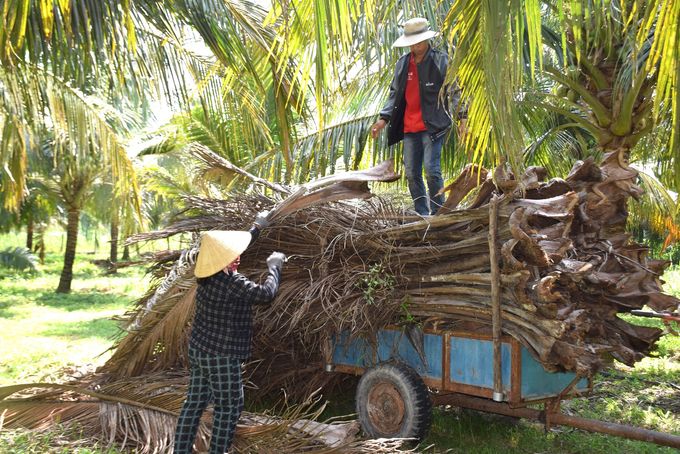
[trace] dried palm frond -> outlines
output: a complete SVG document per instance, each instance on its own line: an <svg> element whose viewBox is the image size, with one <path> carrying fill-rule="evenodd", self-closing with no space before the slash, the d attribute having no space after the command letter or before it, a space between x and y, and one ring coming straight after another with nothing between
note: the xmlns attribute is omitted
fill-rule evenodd
<svg viewBox="0 0 680 454"><path fill-rule="evenodd" d="M193 318L194 298L196 290L196 281L186 273L173 281L174 285L160 295L156 291L151 295L142 309L134 314L129 332L117 345L113 354L106 364L104 370L115 368L120 376L128 377L138 375L142 373L163 370L174 367L186 365L187 339L190 322Z"/></svg>
<svg viewBox="0 0 680 454"><path fill-rule="evenodd" d="M165 453L171 450L177 416L186 393L187 377L182 374L164 373L107 383L98 382L103 377L90 377L91 381L65 385L61 384L39 383L24 385L16 385L0 388L0 412L3 416L1 429L24 427L47 429L57 422L78 427L81 436L96 438L105 445L133 449L140 453ZM325 406L315 392L300 404L291 404L285 399L268 413L259 414L244 412L237 427L233 448L237 453L302 453L323 454L327 453L406 452L399 449L404 440L376 441L368 442L357 440L359 427L357 421L335 421L324 423L317 422ZM198 449L207 449L211 425L209 414L202 421L196 442Z"/></svg>
<svg viewBox="0 0 680 454"><path fill-rule="evenodd" d="M98 386L88 382L69 384L36 383L25 385L16 385L0 388L0 408L4 413L4 427L11 428L22 427L44 429L56 423L75 425L86 437L96 437L110 445L133 446L142 453L154 453L167 452L172 443L177 412L171 408L179 408L183 400L183 394L177 392L177 377L164 375L162 381L142 377L132 381L124 381ZM186 381L182 376L180 382Z"/></svg>
<svg viewBox="0 0 680 454"><path fill-rule="evenodd" d="M102 370L127 377L186 364L186 338L188 327L193 311L193 298L195 290L195 279L193 275L193 268L198 251L199 239L195 237L188 249L184 251L170 270L149 293L138 302L137 309L128 315L128 335L116 346L116 350ZM371 196L366 182L371 181L394 181L398 176L394 173L392 161L387 161L369 170L348 172L342 176L329 176L300 187L288 198L277 203L260 195L235 197L231 200L218 203L197 198L191 198L186 201L192 209L202 207L211 216L220 213L226 224L214 228L233 229L235 225L245 226L255 217L253 207L262 205L268 201L271 205L263 208L271 208L269 218L274 222L319 204L351 198L365 198ZM247 251L242 258L246 264L251 254ZM195 226L188 224L185 231L195 231ZM158 238L167 236L168 231L158 232ZM173 230L176 234L182 231L177 225ZM284 248L290 257L291 252ZM153 238L150 234L145 239Z"/></svg>

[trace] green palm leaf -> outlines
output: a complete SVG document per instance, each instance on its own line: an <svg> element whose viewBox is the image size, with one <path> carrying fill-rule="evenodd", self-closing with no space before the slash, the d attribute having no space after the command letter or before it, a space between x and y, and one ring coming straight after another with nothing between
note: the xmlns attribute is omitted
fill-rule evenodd
<svg viewBox="0 0 680 454"><path fill-rule="evenodd" d="M37 271L37 259L28 249L19 247L11 248L11 247L0 252L0 266L21 271L28 270L33 272Z"/></svg>

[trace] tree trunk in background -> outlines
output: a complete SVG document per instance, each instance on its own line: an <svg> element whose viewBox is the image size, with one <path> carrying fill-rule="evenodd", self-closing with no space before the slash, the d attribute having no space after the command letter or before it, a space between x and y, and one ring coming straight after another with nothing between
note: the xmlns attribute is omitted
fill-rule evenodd
<svg viewBox="0 0 680 454"><path fill-rule="evenodd" d="M34 227L35 237L35 248L34 252L38 252L38 255L40 264L44 265L45 261L45 243L44 239L45 237L46 225L43 223L39 223Z"/></svg>
<svg viewBox="0 0 680 454"><path fill-rule="evenodd" d="M27 228L26 247L29 251L33 251L33 238L34 228L32 216L29 216L27 224Z"/></svg>
<svg viewBox="0 0 680 454"><path fill-rule="evenodd" d="M122 259L124 261L129 261L130 259L129 246L125 245L124 248Z"/></svg>
<svg viewBox="0 0 680 454"><path fill-rule="evenodd" d="M114 218L111 223L110 236L110 256L109 261L113 264L117 263L118 246L119 228L117 216L114 215ZM115 267L112 267L110 273L116 273L117 271Z"/></svg>
<svg viewBox="0 0 680 454"><path fill-rule="evenodd" d="M38 243L37 247L39 260L40 264L44 265L45 263L45 246L44 239L41 237Z"/></svg>
<svg viewBox="0 0 680 454"><path fill-rule="evenodd" d="M71 284L73 276L73 266L75 257L79 224L80 208L71 208L68 213L67 234L66 246L64 258L64 264L56 293L69 293L71 289Z"/></svg>

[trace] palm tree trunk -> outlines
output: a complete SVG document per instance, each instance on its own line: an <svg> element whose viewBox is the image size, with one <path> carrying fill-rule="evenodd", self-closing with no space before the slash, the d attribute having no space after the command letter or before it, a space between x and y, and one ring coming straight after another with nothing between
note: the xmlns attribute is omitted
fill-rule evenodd
<svg viewBox="0 0 680 454"><path fill-rule="evenodd" d="M127 261L131 260L130 259L129 246L125 245L124 248L123 253L122 260Z"/></svg>
<svg viewBox="0 0 680 454"><path fill-rule="evenodd" d="M45 263L45 246L44 239L45 238L41 237L38 243L37 247L38 251L38 255L40 264L44 265Z"/></svg>
<svg viewBox="0 0 680 454"><path fill-rule="evenodd" d="M33 240L34 228L32 216L29 215L27 223L27 230L26 247L29 251L33 251Z"/></svg>
<svg viewBox="0 0 680 454"><path fill-rule="evenodd" d="M80 212L80 208L70 208L68 214L67 233L66 248L64 258L64 264L56 293L69 293L71 289L71 284L73 276L73 266L75 257L77 242Z"/></svg>
<svg viewBox="0 0 680 454"><path fill-rule="evenodd" d="M35 249L38 253L39 260L40 264L44 265L45 261L45 244L44 239L46 227L45 223L38 223L35 229Z"/></svg>
<svg viewBox="0 0 680 454"><path fill-rule="evenodd" d="M118 220L114 217L111 223L110 236L111 236L110 243L110 256L109 260L112 265L117 262L118 247L119 229ZM114 265L109 273L117 273L115 266Z"/></svg>

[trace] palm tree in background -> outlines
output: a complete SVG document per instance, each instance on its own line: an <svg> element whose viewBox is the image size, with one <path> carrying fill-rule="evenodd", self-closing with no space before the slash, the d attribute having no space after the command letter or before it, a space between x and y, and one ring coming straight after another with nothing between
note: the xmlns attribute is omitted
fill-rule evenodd
<svg viewBox="0 0 680 454"><path fill-rule="evenodd" d="M36 253L41 264L44 264L45 256L45 242L44 235L51 221L58 213L57 201L45 185L43 176L33 173L27 179L26 195L18 212L8 210L0 205L0 233L8 233L14 230L26 228L26 238L25 249L30 252Z"/></svg>
<svg viewBox="0 0 680 454"><path fill-rule="evenodd" d="M425 16L443 34L438 44L452 55L450 79L459 78L470 108L466 153L455 151L453 139L444 151L444 172L453 174L471 160L494 166L502 157L519 173L525 164L538 162L568 169L575 158L611 152L653 165L665 184L678 187L668 171L676 165L677 137L677 39L668 25L678 23L678 4L670 1L633 2L616 0L426 1L346 1L274 0L270 11L248 1L104 1L100 9L76 2L42 2L39 8L27 0L11 0L15 13L4 16L6 33L0 34L3 64L0 83L5 95L0 106L3 136L1 160L15 178L2 180L5 204L17 206L23 184L26 125L42 125L45 115L30 115L38 111L53 115L56 110L48 102L28 104L27 99L52 99L61 94L53 90L50 96L17 78L11 70L67 82L66 87L85 87L96 77L101 96L129 100L144 110L144 101L152 96L191 112L188 138L212 142L223 156L272 180L301 181L333 171L340 157L345 167L356 168L376 159L399 155L399 147L390 149L367 139L367 129L384 99L394 62L400 55L390 47L406 17ZM115 145L97 150L115 160ZM22 90L26 93L21 102L12 102ZM576 153L554 153L567 147Z"/></svg>
<svg viewBox="0 0 680 454"><path fill-rule="evenodd" d="M44 145L44 157L55 163L47 177L49 186L62 205L66 214L66 245L64 255L64 263L56 292L61 293L70 293L73 276L73 271L81 213L87 201L91 197L95 181L100 178L103 168L99 160L101 156L79 147L73 147L68 142L61 143L55 139L47 141ZM59 159L54 159L53 155L60 155ZM66 151L62 148L71 148Z"/></svg>

